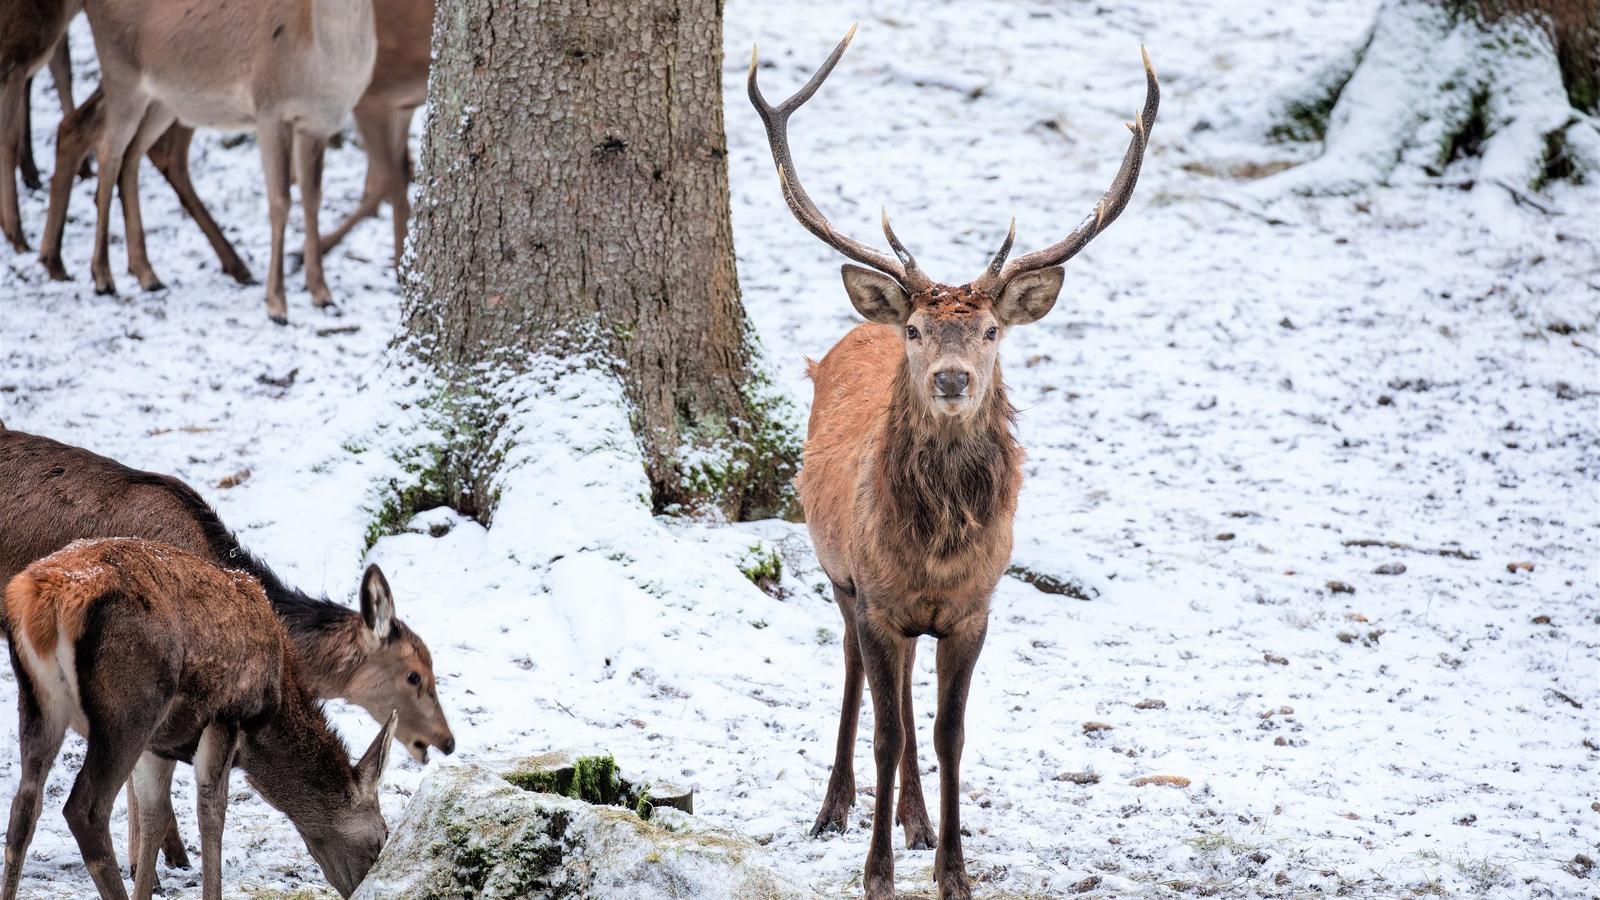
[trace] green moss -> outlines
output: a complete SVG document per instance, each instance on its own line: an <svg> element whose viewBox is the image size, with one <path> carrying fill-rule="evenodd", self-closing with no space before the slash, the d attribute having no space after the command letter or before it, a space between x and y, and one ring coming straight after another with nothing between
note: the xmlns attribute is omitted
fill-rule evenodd
<svg viewBox="0 0 1600 900"><path fill-rule="evenodd" d="M779 593L783 570L782 559L775 547L762 542L750 546L741 555L738 562L738 568L749 580L764 592L775 596Z"/></svg>
<svg viewBox="0 0 1600 900"><path fill-rule="evenodd" d="M615 760L609 755L578 757L571 766L544 768L537 766L509 773L503 777L510 783L524 790L541 793L551 793L566 796L593 804L616 805L624 790L624 783L618 778Z"/></svg>
<svg viewBox="0 0 1600 900"><path fill-rule="evenodd" d="M1277 120L1268 132L1268 139L1278 142L1320 142L1324 140L1332 113L1340 97L1365 55L1367 45L1363 44L1353 54L1321 71L1302 95L1288 100L1278 114Z"/></svg>

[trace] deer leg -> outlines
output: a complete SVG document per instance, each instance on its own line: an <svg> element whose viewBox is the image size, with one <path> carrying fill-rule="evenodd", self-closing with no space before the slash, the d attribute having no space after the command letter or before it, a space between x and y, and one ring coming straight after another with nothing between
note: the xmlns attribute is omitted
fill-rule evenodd
<svg viewBox="0 0 1600 900"><path fill-rule="evenodd" d="M15 72L0 80L0 229L18 254L29 250L22 231L16 171L18 166L17 151L22 136L20 126L24 114L26 101L26 79Z"/></svg>
<svg viewBox="0 0 1600 900"><path fill-rule="evenodd" d="M72 91L72 79L69 40L65 34L58 41L47 65L61 106L63 116L69 115L76 109Z"/></svg>
<svg viewBox="0 0 1600 900"><path fill-rule="evenodd" d="M23 185L30 190L38 190L42 185L36 161L34 157L31 139L31 119L32 77L25 82L18 135L18 166Z"/></svg>
<svg viewBox="0 0 1600 900"><path fill-rule="evenodd" d="M127 896L113 848L110 833L110 816L116 793L129 778L150 736L151 728L139 726L124 716L120 721L96 714L99 710L91 710L90 717L92 736L84 762L64 808L64 815L90 874L104 900L126 900Z"/></svg>
<svg viewBox="0 0 1600 900"><path fill-rule="evenodd" d="M0 900L15 900L20 882L22 866L40 814L43 790L47 776L58 754L67 726L66 716L60 713L50 713L41 708L28 676L13 650L10 658L18 686L20 769L17 790L12 802L6 837L3 880L0 884Z"/></svg>
<svg viewBox="0 0 1600 900"><path fill-rule="evenodd" d="M384 198L387 188L384 171L388 164L387 158L391 141L383 111L377 103L358 103L354 111L354 118L366 152L367 168L361 201L356 209L330 233L321 237L320 244L321 252L325 254L331 251L362 221L375 215Z"/></svg>
<svg viewBox="0 0 1600 900"><path fill-rule="evenodd" d="M204 730L194 761L197 791L197 807L201 836L201 856L203 900L221 900L221 859L222 837L228 797L228 782L239 741L239 731L235 725L215 721Z"/></svg>
<svg viewBox="0 0 1600 900"><path fill-rule="evenodd" d="M134 900L149 900L157 884L156 859L160 835L164 834L168 824L174 818L171 803L171 784L175 761L162 758L150 753L144 753L137 762L128 790L130 829L138 829L137 852L131 840L129 854L135 882ZM137 795L145 798L142 803L136 800Z"/></svg>
<svg viewBox="0 0 1600 900"><path fill-rule="evenodd" d="M122 171L119 177L119 189L123 208L129 272L135 276L145 291L158 291L165 287L150 265L141 214L138 181L142 158L173 122L174 117L162 109L159 104L151 104L124 158Z"/></svg>
<svg viewBox="0 0 1600 900"><path fill-rule="evenodd" d="M907 639L875 622L870 615L864 595L857 594L857 633L874 710L874 752L877 776L875 788L873 825L864 875L865 900L894 900L892 832L894 793L896 770L905 751L900 683L903 673Z"/></svg>
<svg viewBox="0 0 1600 900"><path fill-rule="evenodd" d="M201 229L220 261L223 271L241 285L255 284L255 279L209 212L196 192L189 173L189 152L194 130L175 122L150 148L148 155L173 189L183 208Z"/></svg>
<svg viewBox="0 0 1600 900"><path fill-rule="evenodd" d="M971 891L961 843L960 808L960 765L964 742L964 717L973 671L985 640L987 624L986 617L976 616L939 641L937 655L939 689L934 738L936 753L939 761L941 817L939 841L933 873L939 884L941 900L971 900Z"/></svg>
<svg viewBox="0 0 1600 900"><path fill-rule="evenodd" d="M91 266L96 292L100 294L116 294L116 287L110 268L109 247L110 206L128 146L135 138L149 102L141 98L129 97L122 105L108 98L106 124L102 131L97 152L99 167L96 195L96 236L94 254Z"/></svg>
<svg viewBox="0 0 1600 900"><path fill-rule="evenodd" d="M300 186L300 193L304 224L304 252L306 284L315 306L337 313L325 278L318 225L321 200L323 169L327 141L325 137L299 132L294 140L297 176Z"/></svg>
<svg viewBox="0 0 1600 900"><path fill-rule="evenodd" d="M403 259L411 209L409 197L410 185L409 142L410 125L415 109L411 108L395 112L393 117L392 150L390 158L393 169L389 199L392 213L394 237L394 265L398 269Z"/></svg>
<svg viewBox="0 0 1600 900"><path fill-rule="evenodd" d="M259 123L258 130L258 142L262 158L264 178L267 194L272 237L270 259L266 285L266 305L269 319L278 325L287 325L288 320L284 289L284 243L290 197L290 161L292 137L289 128L279 120L267 119Z"/></svg>
<svg viewBox="0 0 1600 900"><path fill-rule="evenodd" d="M929 819L921 784L912 697L912 679L916 649L916 639L908 639L901 680L901 696L900 707L905 738L905 749L900 766L900 786L895 820L904 827L907 849L934 849L935 838Z"/></svg>
<svg viewBox="0 0 1600 900"><path fill-rule="evenodd" d="M835 584L835 598L845 613L843 643L845 670L844 692L834 760L822 808L810 832L815 837L827 831L842 832L847 829L849 813L855 798L855 784L853 768L855 743L862 696L863 670L860 647L855 630L854 611L846 605L855 602L847 591Z"/></svg>
<svg viewBox="0 0 1600 900"><path fill-rule="evenodd" d="M71 194L79 168L84 165L104 132L106 121L104 92L98 89L64 118L57 129L55 168L52 172L47 219L41 242L39 258L53 280L64 281L69 277L61 261L60 252Z"/></svg>

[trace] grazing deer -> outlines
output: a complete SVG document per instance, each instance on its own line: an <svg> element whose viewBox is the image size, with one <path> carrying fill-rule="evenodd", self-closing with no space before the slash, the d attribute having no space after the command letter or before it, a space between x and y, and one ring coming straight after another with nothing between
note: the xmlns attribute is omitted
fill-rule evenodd
<svg viewBox="0 0 1600 900"><path fill-rule="evenodd" d="M22 230L17 180L21 147L31 140L26 128L29 117L29 88L32 76L56 55L54 51L63 41L68 22L82 7L81 0L0 0L0 113L0 229L18 254L29 250ZM63 83L58 73L58 88Z"/></svg>
<svg viewBox="0 0 1600 900"><path fill-rule="evenodd" d="M85 163L100 140L106 121L104 92L98 87L82 104L63 117L57 131L56 162L50 185L48 213L39 258L53 280L69 280L60 253L75 175ZM194 130L175 122L149 148L147 155L175 192L183 208L201 229L220 261L224 272L241 284L255 284L254 277L198 196L189 175L189 150ZM130 251L129 258L148 258L143 230L130 230L126 237L130 247L137 242L139 249ZM158 280L148 283L141 280L141 286L149 290L162 288ZM131 273L141 278L156 278L153 271Z"/></svg>
<svg viewBox="0 0 1600 900"><path fill-rule="evenodd" d="M368 164L362 199L356 211L321 240L321 252L328 254L361 221L375 215L382 202L389 202L393 211L394 263L397 267L403 253L410 211L409 196L410 172L408 142L412 114L426 100L435 0L374 0L377 48L371 83L354 108L354 119L363 140Z"/></svg>
<svg viewBox="0 0 1600 900"><path fill-rule="evenodd" d="M135 470L89 451L0 426L0 585L33 562L78 539L128 535L176 546L228 567L246 571L259 580L299 651L303 682L319 699L341 698L358 705L380 720L398 711L394 736L418 762L426 762L430 746L450 755L456 743L439 701L429 648L396 615L390 586L377 566L369 566L361 582L359 612L287 586L265 563L245 550L203 499L189 485L169 476ZM184 865L186 857L174 823L163 843L169 864Z"/></svg>
<svg viewBox="0 0 1600 900"><path fill-rule="evenodd" d="M27 567L5 590L5 614L12 665L18 682L22 771L8 826L1 900L15 900L23 862L40 812L42 788L69 726L88 739L87 753L63 811L91 876L104 900L126 899L108 827L116 792L132 776L145 804L138 814L143 840L134 896L148 900L154 888L156 837L171 818L170 783L176 760L194 764L201 835L203 897L221 899L221 842L231 769L237 764L266 802L288 815L331 884L347 898L370 870L388 835L377 800L393 716L354 768L300 674L298 656L259 583L246 572L226 570L175 547L129 537L79 541Z"/></svg>
<svg viewBox="0 0 1600 900"><path fill-rule="evenodd" d="M984 272L968 285L943 285L926 276L883 219L893 257L836 232L802 187L788 145L787 120L827 79L854 35L854 27L798 93L774 108L760 93L754 52L748 77L748 93L764 124L785 199L800 224L845 256L868 267L843 265L843 283L853 306L869 323L857 326L810 369L816 393L797 487L819 561L830 579L844 620L845 688L835 762L813 834L843 829L854 798L853 751L863 672L872 691L877 788L864 884L869 900L894 897L891 816L898 812L910 848L927 848L933 837L918 779L910 680L917 636L937 637L938 703L934 734L941 789L941 817L934 871L942 899L971 897L961 844L959 796L965 708L973 670L985 638L990 596L1008 565L1023 453L1012 433L1014 411L1004 390L997 351L1004 329L1033 322L1051 310L1064 280L1063 264L1116 219L1131 198L1159 101L1158 83L1146 55L1147 96L1119 173L1091 216L1062 241L1007 263L1016 223ZM898 764L905 777L897 807L890 807Z"/></svg>
<svg viewBox="0 0 1600 900"><path fill-rule="evenodd" d="M304 221L306 282L316 307L333 305L324 275L318 230L323 160L329 136L339 129L371 79L376 44L372 0L261 0L251 3L199 0L179 4L151 3L146 0L88 0L85 4L103 71L101 85L106 95L106 123L99 143L96 240L92 268L97 292L115 292L109 261L109 212L113 189L120 189L127 233L141 232L137 160L177 120L194 127L255 128L262 158L272 232L272 250L266 286L266 310L272 322L287 324L283 266L284 242L290 198L291 156L300 186ZM128 242L129 264L142 284L159 283L139 242Z"/></svg>

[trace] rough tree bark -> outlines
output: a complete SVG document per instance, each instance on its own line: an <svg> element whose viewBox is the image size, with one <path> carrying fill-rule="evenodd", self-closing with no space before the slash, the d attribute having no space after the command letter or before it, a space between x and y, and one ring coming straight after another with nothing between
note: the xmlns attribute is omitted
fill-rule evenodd
<svg viewBox="0 0 1600 900"><path fill-rule="evenodd" d="M1554 179L1586 180L1600 175L1600 2L1593 0L1386 0L1366 41L1323 71L1305 91L1286 100L1272 134L1281 139L1323 142L1321 157L1260 183L1262 193L1345 193L1414 173L1416 177L1438 177L1457 159L1475 159L1474 191L1494 205L1513 197L1538 204L1529 192Z"/></svg>
<svg viewBox="0 0 1600 900"><path fill-rule="evenodd" d="M423 198L416 211L406 263L405 334L396 346L421 358L442 384L455 433L443 464L445 502L488 519L494 499L484 487L492 473L493 404L477 402L540 355L576 356L613 370L626 386L657 509L717 507L732 519L773 515L785 501L799 446L762 369L760 349L740 302L733 252L720 81L722 4L716 0L457 0L438 4L428 126L422 156Z"/></svg>

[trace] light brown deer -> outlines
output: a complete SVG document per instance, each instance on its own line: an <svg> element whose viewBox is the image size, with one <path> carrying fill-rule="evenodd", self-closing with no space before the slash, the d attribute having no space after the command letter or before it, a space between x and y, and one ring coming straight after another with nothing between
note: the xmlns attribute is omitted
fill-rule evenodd
<svg viewBox="0 0 1600 900"><path fill-rule="evenodd" d="M108 826L116 792L132 776L145 803L138 816L144 839L133 896L148 900L154 888L156 837L171 817L170 780L177 760L194 765L202 845L202 887L205 900L221 899L221 843L231 769L237 764L263 799L290 817L330 884L349 897L375 862L388 835L377 799L393 718L354 767L300 676L296 651L255 579L167 545L125 537L77 542L23 570L6 587L4 612L12 664L18 684L21 775L9 818L0 900L14 900L40 809L42 790L68 726L88 739L87 753L63 811L102 900L126 900Z"/></svg>
<svg viewBox="0 0 1600 900"><path fill-rule="evenodd" d="M62 41L69 21L82 8L81 0L0 0L0 92L0 229L18 254L28 252L28 246L22 230L17 180L20 148L31 140L26 128L29 117L29 88L32 76L56 55L55 50Z"/></svg>
<svg viewBox="0 0 1600 900"><path fill-rule="evenodd" d="M1063 283L1065 263L1115 220L1131 198L1160 100L1157 79L1145 56L1147 94L1120 171L1091 216L1062 241L1007 263L1016 223L984 272L968 285L943 285L926 276L883 219L893 257L836 232L802 187L789 149L787 119L823 84L854 36L854 27L798 93L774 107L760 93L754 52L748 78L749 97L763 120L785 199L799 222L839 253L870 268L846 264L841 273L853 307L866 319L810 368L816 391L797 485L819 561L831 581L844 622L845 687L835 762L813 834L843 829L854 798L853 753L863 674L872 691L877 782L864 885L869 900L894 897L891 817L897 812L910 848L926 848L934 841L918 779L910 679L917 637L937 637L938 702L934 733L941 789L941 815L934 872L942 899L971 897L962 849L959 798L965 708L973 671L986 636L990 596L1008 565L1023 453L1012 433L1013 412L1003 384L997 352L1004 329L1036 321L1050 311ZM897 764L905 775L897 806L891 806Z"/></svg>
<svg viewBox="0 0 1600 900"><path fill-rule="evenodd" d="M431 53L431 37L435 8L435 0L374 0L377 48L371 83L354 109L354 119L363 140L368 164L362 199L356 211L320 241L324 255L340 243L359 222L374 215L385 200L390 203L393 215L394 263L397 267L403 253L410 211L409 196L410 172L408 142L411 120L416 109L425 102Z"/></svg>
<svg viewBox="0 0 1600 900"><path fill-rule="evenodd" d="M79 539L118 536L138 537L179 547L227 567L247 571L261 582L275 611L284 622L303 660L302 679L316 697L348 699L381 721L398 710L394 736L418 762L426 762L430 745L449 755L456 743L439 702L431 655L425 642L397 617L389 585L377 566L368 567L360 585L360 611L306 594L287 585L262 561L249 553L199 495L180 480L160 474L135 470L86 450L0 426L0 554L0 585L35 561ZM162 842L170 864L188 865L174 822Z"/></svg>
<svg viewBox="0 0 1600 900"><path fill-rule="evenodd" d="M283 261L290 192L291 155L300 186L305 233L305 278L316 307L333 305L323 269L318 226L323 160L329 136L338 130L370 81L376 45L372 0L260 0L252 3L200 0L179 4L150 3L145 0L87 0L85 7L94 34L107 102L106 124L97 150L98 166L96 243L92 268L97 292L115 292L109 261L109 212L113 189L120 189L127 234L142 232L137 190L138 160L175 120L191 126L232 129L255 128L261 153L272 232L272 251L266 286L266 311L273 322L287 324ZM128 242L129 264L142 284L159 283L138 240Z"/></svg>
<svg viewBox="0 0 1600 900"><path fill-rule="evenodd" d="M69 279L60 254L72 189L77 176L103 135L106 116L104 91L98 88L80 105L64 116L57 130L55 169L51 176L48 211L39 257L53 281ZM226 274L242 285L255 284L254 277L198 196L189 174L189 151L194 131L181 123L173 123L151 146L146 154L174 191L183 207L206 237ZM130 247L137 242L139 250L130 250L130 258L148 258L142 229L125 235ZM163 286L152 270L134 273L145 290L160 290Z"/></svg>

